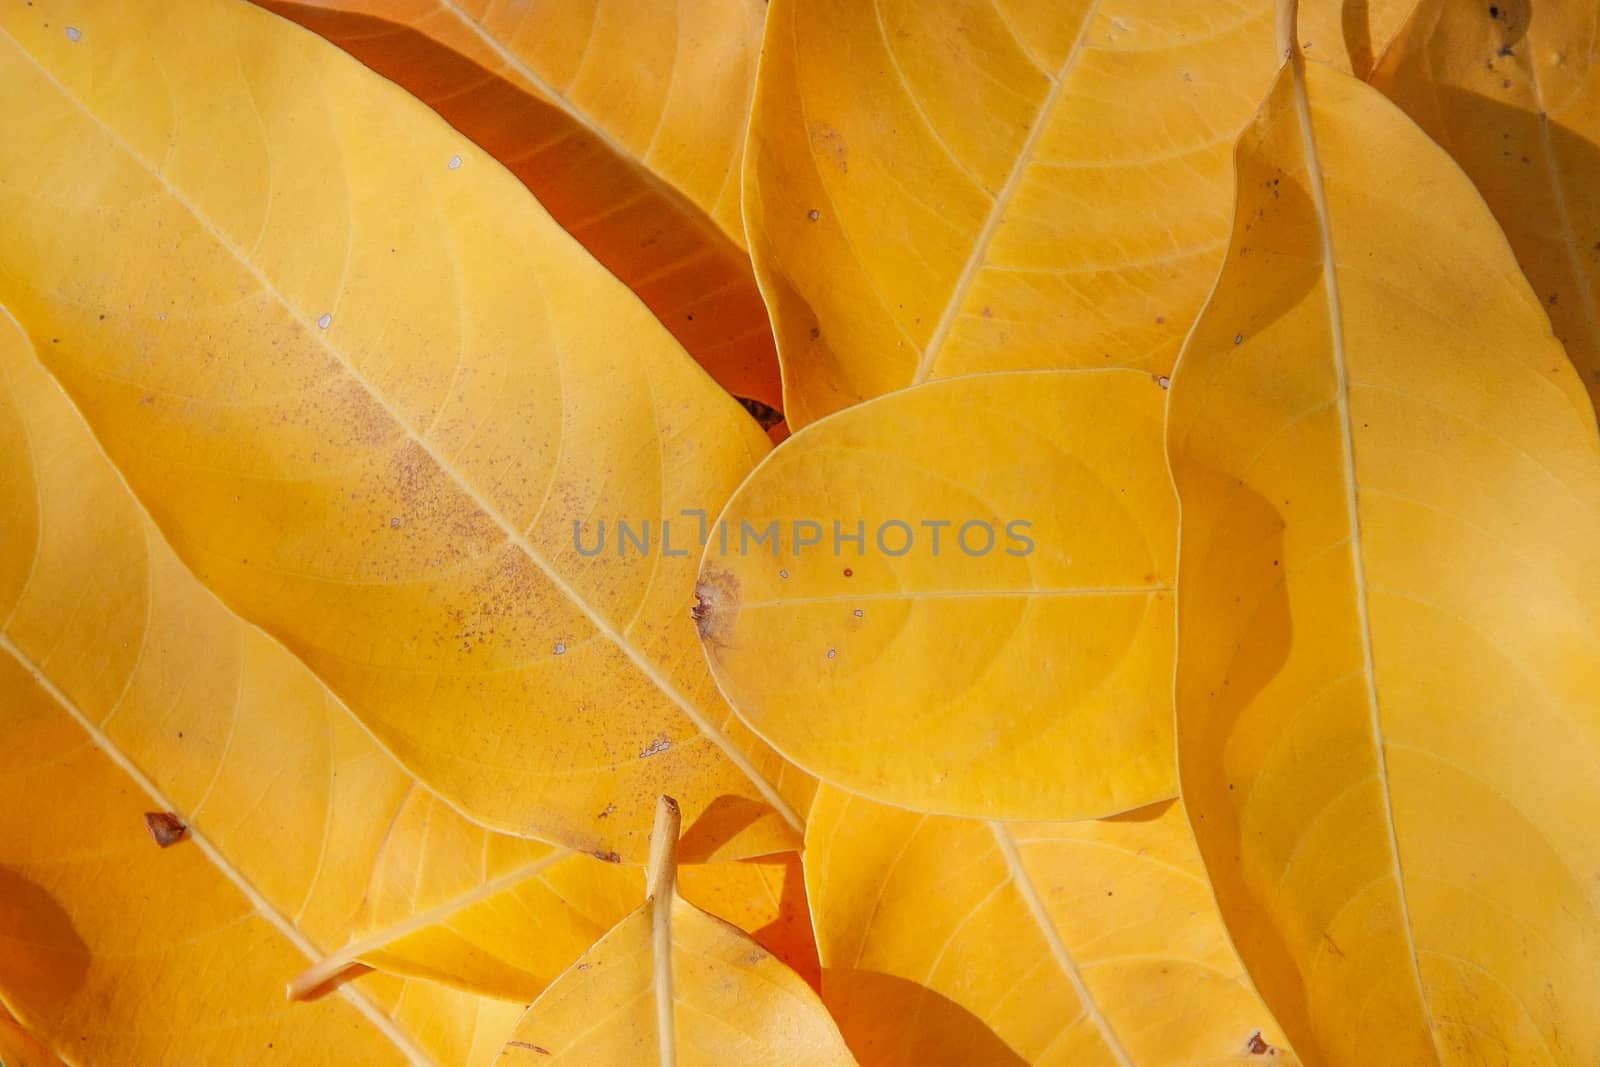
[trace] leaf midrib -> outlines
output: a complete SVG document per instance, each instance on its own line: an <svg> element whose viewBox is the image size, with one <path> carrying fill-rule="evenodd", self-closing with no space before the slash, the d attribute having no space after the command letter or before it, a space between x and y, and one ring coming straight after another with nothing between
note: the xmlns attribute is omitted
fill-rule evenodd
<svg viewBox="0 0 1600 1067"><path fill-rule="evenodd" d="M1393 862L1401 927L1421 1008L1436 1062L1443 1063L1430 1006L1422 979L1399 850L1375 676L1372 632L1367 594L1354 455L1354 429L1349 403L1350 388L1338 280L1334 259L1331 220L1311 116L1304 55L1297 42L1291 44L1288 61L1298 127L1313 207L1316 212L1329 324L1329 340L1336 378L1335 397L1341 436L1341 447L1354 594L1376 767L1383 803L1383 815Z"/></svg>
<svg viewBox="0 0 1600 1067"><path fill-rule="evenodd" d="M406 935L445 921L459 912L538 875L558 862L578 854L557 845L553 852L498 876L484 880L471 888L429 908L413 912L404 919L379 928L323 957L291 982L291 996L306 994L324 984L337 974L360 961L361 956L382 948Z"/></svg>
<svg viewBox="0 0 1600 1067"><path fill-rule="evenodd" d="M1100 0L1092 0L1085 12L1076 37L1064 60L1051 78L1051 84L1001 189L997 193L930 338L922 351L911 384L916 385L927 381L940 351L954 324L967 292L987 258L988 250L1020 185L1038 143L1061 95L1068 75L1080 55Z"/></svg>
<svg viewBox="0 0 1600 1067"><path fill-rule="evenodd" d="M9 32L0 30L13 46L67 100L100 128L115 145L143 168L177 202L216 243L238 262L277 304L307 331L335 362L471 502L500 529L508 542L523 552L562 597L578 609L598 633L618 647L641 674L674 703L690 722L757 788L769 805L795 830L803 829L803 822L774 785L766 780L720 728L714 726L684 694L631 642L600 616L535 549L532 544L453 467L441 457L355 367L315 324L278 290L269 278L193 204L117 132L87 106Z"/></svg>
<svg viewBox="0 0 1600 1067"><path fill-rule="evenodd" d="M989 822L988 826L1006 865L1012 884L1016 887L1058 966L1074 988L1086 1014L1098 1030L1108 1049L1122 1067L1135 1067L1088 988L1076 960L1061 938L1021 859L1020 853L1008 827L1002 822Z"/></svg>

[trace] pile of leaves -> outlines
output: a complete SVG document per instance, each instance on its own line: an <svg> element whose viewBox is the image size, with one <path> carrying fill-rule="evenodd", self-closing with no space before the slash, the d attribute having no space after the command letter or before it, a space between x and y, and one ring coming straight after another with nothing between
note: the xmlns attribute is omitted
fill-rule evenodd
<svg viewBox="0 0 1600 1067"><path fill-rule="evenodd" d="M1024 1064L1596 1065L1600 1052L1600 61L1594 0L925 0L0 0L0 1050L12 1064Z"/></svg>

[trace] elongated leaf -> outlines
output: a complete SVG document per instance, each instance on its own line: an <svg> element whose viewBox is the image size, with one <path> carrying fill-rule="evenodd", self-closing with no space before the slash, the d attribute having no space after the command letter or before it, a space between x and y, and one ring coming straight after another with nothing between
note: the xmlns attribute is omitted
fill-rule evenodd
<svg viewBox="0 0 1600 1067"><path fill-rule="evenodd" d="M1424 0L1372 80L1457 160L1486 199L1596 404L1600 405L1600 163L1600 65L1593 45L1600 30L1600 7L1584 0L1534 4L1526 0L1471 4Z"/></svg>
<svg viewBox="0 0 1600 1067"><path fill-rule="evenodd" d="M807 826L807 875L824 969L822 994L865 1067L944 1064L1047 1065L1142 1067L1155 1064L1296 1063L1228 945L1180 807L1170 801L1104 821L1003 824L912 814L826 788L820 789Z"/></svg>
<svg viewBox="0 0 1600 1067"><path fill-rule="evenodd" d="M650 895L639 909L615 927L530 1007L503 1051L506 1064L589 1063L658 1063L689 1067L734 1064L779 1067L854 1063L827 1011L807 984L737 929L686 903L675 890L678 819L675 803L663 797L649 876Z"/></svg>
<svg viewBox="0 0 1600 1067"><path fill-rule="evenodd" d="M595 0L511 6L453 0L258 0L262 5L316 31L416 95L515 173L565 228L637 294L686 349L728 390L777 409L781 404L775 349L748 257L739 210L739 166L764 12L757 0L663 0L622 5Z"/></svg>
<svg viewBox="0 0 1600 1067"><path fill-rule="evenodd" d="M504 1004L375 974L301 1011L284 1003L283 985L313 958L345 940L390 822L413 782L287 652L229 614L184 570L116 478L80 420L0 312L0 711L0 802L8 813L0 850L0 995L34 1036L74 1063L216 1062L267 1048L314 1062L463 1062L485 1047L497 1047L516 1017ZM177 843L161 849L146 823L186 826Z"/></svg>
<svg viewBox="0 0 1600 1067"><path fill-rule="evenodd" d="M574 520L641 523L720 504L766 443L753 423L700 373L641 306L576 246L499 166L411 99L330 46L257 8L216 0L173 6L90 2L72 7L76 36L64 35L55 3L0 15L0 89L34 104L0 114L1 294L181 558L228 603L304 659L399 760L463 812L494 827L639 861L653 797L669 787L683 797L704 853L762 854L794 845L799 818L777 787L782 763L745 733L719 699L699 657L689 616L692 558L581 556Z"/></svg>
<svg viewBox="0 0 1600 1067"><path fill-rule="evenodd" d="M770 6L745 171L745 211L756 271L771 310L785 377L786 413L795 428L858 400L931 378L991 370L1123 366L1166 374L1216 271L1228 232L1228 147L1271 78L1269 0L1177 5L1135 0L1029 0L1005 4L773 0Z"/></svg>
<svg viewBox="0 0 1600 1067"><path fill-rule="evenodd" d="M938 382L871 401L809 427L768 457L729 504L707 546L699 588L700 634L718 682L745 722L801 767L846 789L905 807L976 817L1069 818L1112 814L1173 794L1171 746L1172 574L1176 512L1160 446L1164 391L1150 375L1114 370L1006 373Z"/></svg>
<svg viewBox="0 0 1600 1067"><path fill-rule="evenodd" d="M1179 574L1178 747L1183 794L1225 921L1258 987L1305 1058L1326 1064L1594 1063L1600 1052L1600 839L1591 830L1600 816L1600 444L1586 397L1485 205L1449 158L1376 91L1294 55L1238 147L1238 210L1227 265L1182 357L1171 395L1169 449L1183 512Z"/></svg>

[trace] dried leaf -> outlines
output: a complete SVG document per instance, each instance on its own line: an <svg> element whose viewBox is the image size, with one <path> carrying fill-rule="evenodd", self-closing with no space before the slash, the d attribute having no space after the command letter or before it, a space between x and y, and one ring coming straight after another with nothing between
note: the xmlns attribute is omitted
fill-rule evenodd
<svg viewBox="0 0 1600 1067"><path fill-rule="evenodd" d="M229 614L184 570L124 489L77 417L0 312L0 676L0 728L7 740L0 761L0 796L9 828L0 843L0 997L37 1038L76 1063L221 1062L244 1053L351 1062L464 1062L488 1039L496 1048L516 1018L503 1004L375 974L299 1011L284 1002L284 982L346 936L388 824L412 783L292 656ZM187 836L171 848L157 848L145 826L152 808L187 825Z"/></svg>
<svg viewBox="0 0 1600 1067"><path fill-rule="evenodd" d="M1449 159L1374 89L1294 55L1238 147L1238 209L1227 265L1181 359L1170 396L1169 449L1183 513L1179 572L1178 747L1183 794L1228 929L1257 986L1304 1057L1325 1064L1516 1062L1591 1065L1600 1053L1600 836L1600 517L1600 443L1586 397L1484 203Z"/></svg>
<svg viewBox="0 0 1600 1067"><path fill-rule="evenodd" d="M587 558L578 552L575 518L659 522L685 508L717 508L767 444L757 427L701 373L636 301L558 229L506 172L413 100L335 49L257 8L216 0L173 6L97 2L76 8L74 42L39 9L8 5L0 19L0 91L36 104L0 113L1 300L5 301L181 559L227 603L304 659L399 760L465 814L496 828L641 860L652 798L670 787L687 805L698 856L763 854L795 846L807 784L738 726L705 671L685 609L693 584L693 558Z"/></svg>
<svg viewBox="0 0 1600 1067"><path fill-rule="evenodd" d="M854 1063L831 1019L811 988L736 928L697 909L679 897L675 886L678 816L675 802L662 798L648 880L650 895L640 908L617 925L531 1006L502 1053L506 1064L585 1063L658 1063L689 1067L731 1064L780 1067Z"/></svg>
<svg viewBox="0 0 1600 1067"><path fill-rule="evenodd" d="M468 825L428 794L412 792L391 823L350 942L300 974L290 986L291 995L309 995L340 974L362 966L442 983L478 994L527 1004L613 925L633 910L645 889L643 871ZM797 856L787 858L685 867L681 871L686 899L743 929L815 984L817 965Z"/></svg>
<svg viewBox="0 0 1600 1067"><path fill-rule="evenodd" d="M745 214L756 271L772 313L785 380L785 411L793 428L862 399L929 379L979 371L1120 366L1166 374L1217 270L1228 229L1229 146L1272 77L1270 0L1175 4L1133 0L1029 0L1001 5L771 0L745 165Z"/></svg>
<svg viewBox="0 0 1600 1067"><path fill-rule="evenodd" d="M1105 815L1150 803L1174 792L1171 731L1172 583L1177 517L1160 444L1164 391L1148 374L1112 370L1004 373L937 382L867 402L809 427L768 457L729 503L707 545L699 589L698 626L718 683L748 725L805 770L848 790L914 809L977 817L1060 819Z"/></svg>
<svg viewBox="0 0 1600 1067"><path fill-rule="evenodd" d="M478 0L258 0L262 5L315 31L411 92L514 172L583 246L636 293L682 345L730 392L772 408L782 407L772 333L744 246L737 180L764 13L758 0L705 0L609 5L598 1L495 5Z"/></svg>
<svg viewBox="0 0 1600 1067"><path fill-rule="evenodd" d="M290 996L308 996L345 971L360 966L442 983L476 994L529 1003L619 918L631 912L643 884L639 871L552 846L492 832L465 822L430 794L413 790L393 816L348 943L297 976L290 985Z"/></svg>
<svg viewBox="0 0 1600 1067"><path fill-rule="evenodd" d="M1062 823L991 823L909 813L822 788L807 824L808 879L822 956L824 999L865 1067L983 1064L1143 1067L1148 1064L1297 1064L1227 942L1180 807L1172 800L1111 819Z"/></svg>
<svg viewBox="0 0 1600 1067"><path fill-rule="evenodd" d="M1600 405L1600 227L1600 66L1593 44L1600 29L1600 6L1583 0L1537 4L1524 0L1471 3L1424 0L1372 80L1460 163L1488 203L1596 405Z"/></svg>

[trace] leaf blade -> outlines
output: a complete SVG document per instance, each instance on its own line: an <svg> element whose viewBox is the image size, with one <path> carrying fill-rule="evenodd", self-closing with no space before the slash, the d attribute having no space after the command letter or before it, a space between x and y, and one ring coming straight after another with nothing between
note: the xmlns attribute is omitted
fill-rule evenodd
<svg viewBox="0 0 1600 1067"><path fill-rule="evenodd" d="M568 231L642 299L687 351L728 391L775 409L782 406L776 354L747 253L737 199L737 174L764 10L748 0L674 8L657 3L631 8L625 26L597 6L586 19L579 8L533 12L469 10L453 2L398 3L393 0L265 0L262 5L315 31L417 96L512 170Z"/></svg>
<svg viewBox="0 0 1600 1067"><path fill-rule="evenodd" d="M1298 1063L1248 982L1206 891L1204 873L1178 805L1170 801L1108 820L1061 823L989 823L898 811L826 786L821 789L808 828L809 881L823 967L823 996L863 1063L879 1066L919 1063L1071 1064L1252 1063L1270 1047L1277 1049L1272 1062ZM1261 1054L1249 1051L1252 1033L1264 1041Z"/></svg>
<svg viewBox="0 0 1600 1067"><path fill-rule="evenodd" d="M1270 3L1163 9L1106 0L1094 3L939 6L771 4L745 164L745 210L753 257L772 316L785 376L786 412L795 428L863 399L932 378L989 371L1119 366L1165 374L1215 271L1226 232L1227 148L1271 74L1252 59L1270 34Z"/></svg>
<svg viewBox="0 0 1600 1067"><path fill-rule="evenodd" d="M1178 716L1180 781L1226 922L1257 983L1301 1052L1334 1062L1449 1062L1452 1049L1540 1045L1551 1062L1584 1062L1600 1039L1576 1006L1600 978L1580 947L1600 936L1600 908L1572 869L1587 866L1593 847L1562 829L1600 772L1594 746L1600 715L1573 680L1591 669L1596 614L1592 596L1600 453L1582 391L1481 199L1445 157L1377 93L1295 55L1239 146L1239 209L1228 264L1174 376L1168 446L1183 511L1179 596ZM1507 945L1541 942L1537 973L1557 974L1574 999L1535 999L1538 982ZM1500 873L1522 865L1538 873L1514 885ZM1552 919L1543 895L1562 898L1563 919ZM1543 639L1564 650L1565 662L1537 649Z"/></svg>
<svg viewBox="0 0 1600 1067"><path fill-rule="evenodd" d="M36 210L19 184L2 209L16 224L5 296L168 538L202 578L316 669L398 757L480 820L525 834L534 826L580 849L632 854L645 832L629 791L672 784L696 818L713 806L707 846L768 852L792 843L799 819L775 783L785 770L739 729L697 662L683 607L691 568L657 557L606 570L580 558L566 520L574 514L665 516L722 496L766 443L734 404L703 380L640 307L554 228L488 159L328 47L261 12L213 4L183 15L98 8L84 35L116 63L147 63L153 87L172 77L195 135L167 154L135 146L166 144L172 121L142 88L129 100L92 75L97 56L68 49L20 12L6 26L18 58L4 69L20 90L62 103L52 128L13 113L4 130L9 159L26 143L51 146L21 167L28 183L91 159L108 181L67 180L75 199L53 214ZM212 158L247 158L260 147L251 131L207 122L230 105L258 107L267 146L309 125L313 141L245 189L217 185ZM105 251L109 241L163 250L148 293L95 269L72 277L71 240ZM319 149L375 177L359 198L323 181ZM533 693L573 725L555 732L516 712ZM370 190L381 186L428 208L420 218L397 219ZM412 139L375 141L364 121L405 116ZM154 23L168 58L142 58L127 47ZM592 686L610 671L628 696L597 710ZM73 300L35 288L28 276L72 279ZM214 41L251 48L240 68ZM285 79L319 87L321 92L274 93ZM475 278L472 301L436 299L460 290ZM297 216L285 220L284 187L295 190ZM503 723L478 716L487 699Z"/></svg>
<svg viewBox="0 0 1600 1067"><path fill-rule="evenodd" d="M939 381L871 401L808 427L757 468L724 510L702 560L699 633L719 686L747 724L803 769L852 792L916 810L1001 819L1093 817L1141 806L1173 792L1170 722L1171 582L1176 516L1159 443L1163 390L1148 374L1110 370L1000 373Z"/></svg>

